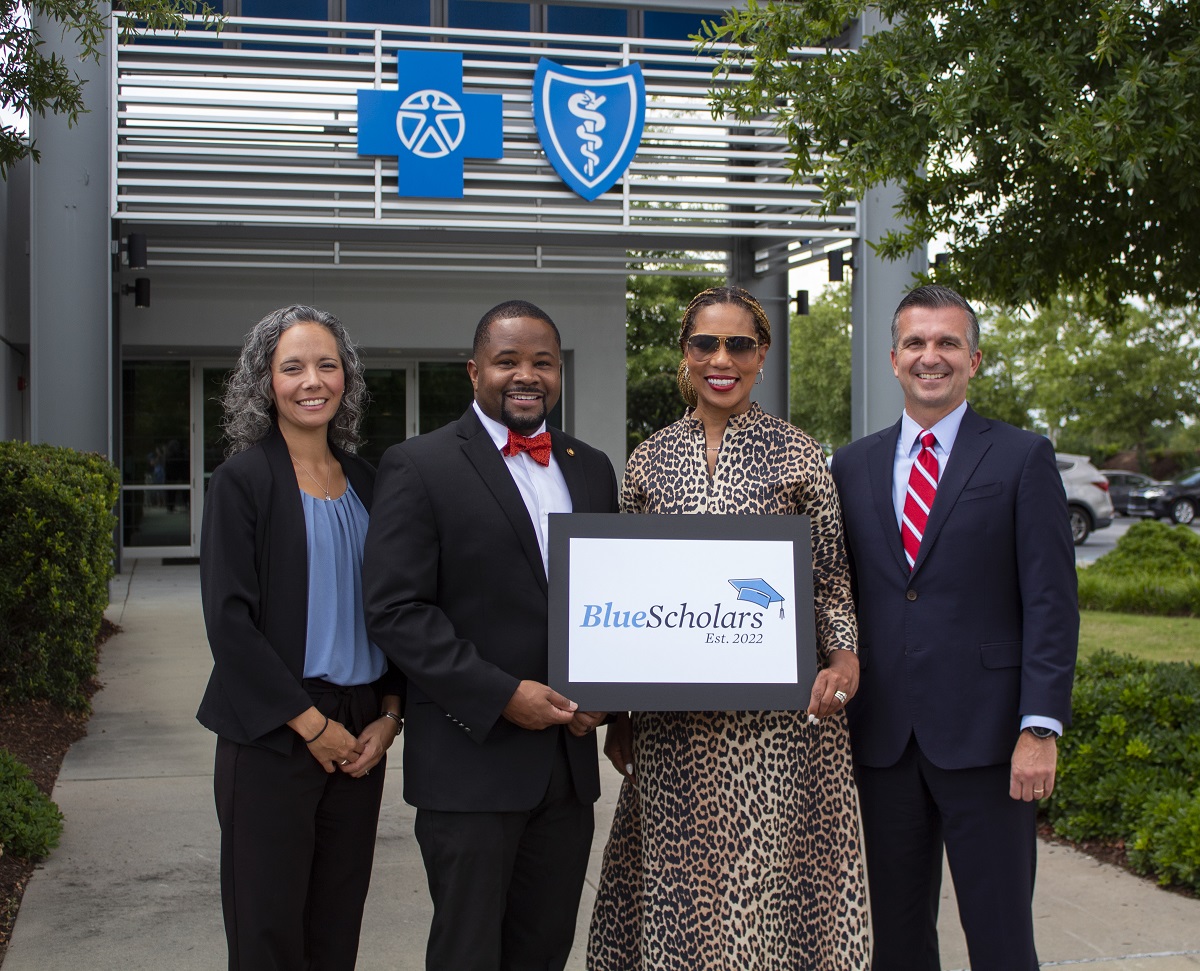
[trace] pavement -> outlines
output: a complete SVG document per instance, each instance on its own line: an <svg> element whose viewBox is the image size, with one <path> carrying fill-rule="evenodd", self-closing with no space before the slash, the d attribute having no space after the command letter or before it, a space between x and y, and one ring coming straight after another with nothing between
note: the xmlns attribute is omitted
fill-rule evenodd
<svg viewBox="0 0 1200 971"><path fill-rule="evenodd" d="M6 971L218 971L226 966L218 884L218 831L212 797L213 737L193 718L211 663L199 607L198 569L193 565L161 565L156 561L130 561L112 584L109 617L124 629L103 647L100 676L105 687L95 697L88 735L70 748L53 796L67 818L61 844L35 873L27 890L2 969ZM1034 910L1041 967L1087 966L1088 971L1195 971L1200 968L1200 900L1182 897L1065 847L1041 844ZM413 810L401 800L400 759L389 767L358 965L359 971L421 971L430 910L422 864L412 832ZM584 971L583 951L602 849L613 812L619 777L603 765L604 792L597 810L597 833L569 971ZM967 957L947 876L939 921L943 969L966 969Z"/></svg>

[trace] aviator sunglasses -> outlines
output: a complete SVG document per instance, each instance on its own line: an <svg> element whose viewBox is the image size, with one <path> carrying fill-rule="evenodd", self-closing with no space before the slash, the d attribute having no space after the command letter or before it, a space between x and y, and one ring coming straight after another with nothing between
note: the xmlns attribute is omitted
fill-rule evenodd
<svg viewBox="0 0 1200 971"><path fill-rule="evenodd" d="M692 334L686 341L687 347L698 361L706 361L716 353L719 346L723 346L731 359L743 363L751 359L758 348L757 338L741 335Z"/></svg>

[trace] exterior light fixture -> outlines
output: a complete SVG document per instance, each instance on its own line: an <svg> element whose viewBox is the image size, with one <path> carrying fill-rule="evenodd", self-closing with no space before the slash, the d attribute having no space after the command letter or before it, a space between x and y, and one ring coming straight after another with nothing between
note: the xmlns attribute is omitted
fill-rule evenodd
<svg viewBox="0 0 1200 971"><path fill-rule="evenodd" d="M844 267L853 268L853 257L848 250L839 250L828 254L829 273L828 277L830 282L844 282Z"/></svg>
<svg viewBox="0 0 1200 971"><path fill-rule="evenodd" d="M135 308L142 309L146 309L150 307L150 279L143 277L136 278L133 285L123 285L121 288L122 295L126 295L133 294Z"/></svg>
<svg viewBox="0 0 1200 971"><path fill-rule="evenodd" d="M126 240L126 250L129 268L134 269L145 269L147 265L147 239L145 235L140 233L130 233Z"/></svg>

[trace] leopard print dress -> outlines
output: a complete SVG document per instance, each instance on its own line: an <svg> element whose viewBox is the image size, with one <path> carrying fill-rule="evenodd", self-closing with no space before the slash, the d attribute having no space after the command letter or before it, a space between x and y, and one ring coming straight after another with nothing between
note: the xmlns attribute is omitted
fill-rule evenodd
<svg viewBox="0 0 1200 971"><path fill-rule="evenodd" d="M811 727L802 713L787 711L708 712L634 713L635 784L623 785L604 858L588 943L587 968L592 971L847 971L869 967L868 910L858 811L846 722L842 711ZM815 608L820 656L836 648L856 649L857 636L838 500L821 448L802 431L754 406L728 422L713 476L706 468L704 427L690 412L640 445L629 459L622 490L622 511L668 513L807 514L812 520Z"/></svg>

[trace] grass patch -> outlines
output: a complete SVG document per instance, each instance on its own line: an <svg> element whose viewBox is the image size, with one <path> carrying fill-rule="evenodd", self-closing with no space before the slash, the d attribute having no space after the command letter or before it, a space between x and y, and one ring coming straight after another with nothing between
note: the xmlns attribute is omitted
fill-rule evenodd
<svg viewBox="0 0 1200 971"><path fill-rule="evenodd" d="M1140 659L1152 661L1191 661L1200 663L1200 618L1123 614L1082 609L1079 649L1082 658L1103 650L1121 654L1130 654Z"/></svg>

